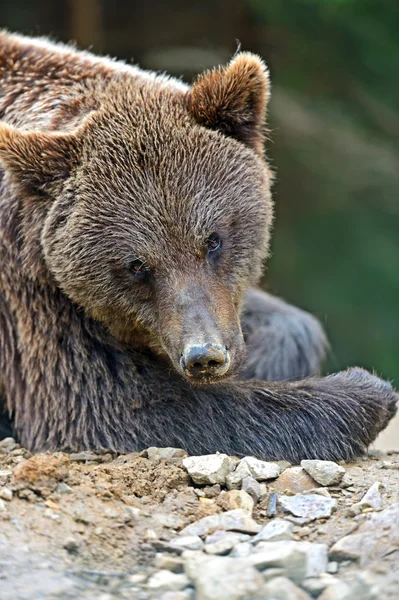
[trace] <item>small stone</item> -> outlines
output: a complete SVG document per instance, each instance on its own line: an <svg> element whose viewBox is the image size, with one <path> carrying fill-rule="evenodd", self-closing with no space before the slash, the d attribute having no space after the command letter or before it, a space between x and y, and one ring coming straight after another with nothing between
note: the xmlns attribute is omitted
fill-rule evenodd
<svg viewBox="0 0 399 600"><path fill-rule="evenodd" d="M358 533L349 535L342 538L335 543L330 550L329 557L335 561L342 561L349 560L353 561L361 558L363 544L367 544L367 540L363 534Z"/></svg>
<svg viewBox="0 0 399 600"><path fill-rule="evenodd" d="M147 587L152 590L161 591L178 591L183 589L190 584L188 577L182 573L174 573L170 571L166 570L161 570L151 576L147 583Z"/></svg>
<svg viewBox="0 0 399 600"><path fill-rule="evenodd" d="M68 537L63 544L63 548L67 550L70 554L77 554L79 549L79 544L77 540L73 537Z"/></svg>
<svg viewBox="0 0 399 600"><path fill-rule="evenodd" d="M335 508L337 501L331 498L326 498L317 494L311 494L307 495L300 494L291 497L287 496L280 496L279 501L284 510L290 512L296 516L312 520L320 518L327 518L331 516L331 512Z"/></svg>
<svg viewBox="0 0 399 600"><path fill-rule="evenodd" d="M254 567L243 561L247 560L228 557L215 556L209 557L207 556L203 557L195 556L187 556L185 564L186 572L195 586L196 593L199 600L245 600L252 597L263 584L262 576Z"/></svg>
<svg viewBox="0 0 399 600"><path fill-rule="evenodd" d="M274 541L289 540L293 539L293 524L285 520L281 519L274 519L274 520L266 524L256 536L252 540L253 543L256 544L262 541Z"/></svg>
<svg viewBox="0 0 399 600"><path fill-rule="evenodd" d="M0 512L6 512L7 510L7 506L6 502L2 499L0 497Z"/></svg>
<svg viewBox="0 0 399 600"><path fill-rule="evenodd" d="M240 508L245 511L248 515L252 515L252 513L254 506L254 501L252 497L246 491L242 490L234 490L234 489L227 492L222 492L219 497L217 503L225 510L232 510Z"/></svg>
<svg viewBox="0 0 399 600"><path fill-rule="evenodd" d="M135 573L128 576L128 581L133 584L142 584L147 581L148 577L148 575L144 573Z"/></svg>
<svg viewBox="0 0 399 600"><path fill-rule="evenodd" d="M341 466L332 461L314 460L302 460L301 465L305 470L315 481L323 486L337 485L342 479L345 474L345 469Z"/></svg>
<svg viewBox="0 0 399 600"><path fill-rule="evenodd" d="M263 579L265 583L275 578L280 577L284 577L285 575L285 570L282 568L271 568L264 571L262 573Z"/></svg>
<svg viewBox="0 0 399 600"><path fill-rule="evenodd" d="M358 504L362 511L365 508L370 508L376 511L382 510L382 498L379 490L383 485L379 482L375 482L369 489L366 493L364 497L362 498Z"/></svg>
<svg viewBox="0 0 399 600"><path fill-rule="evenodd" d="M305 579L302 583L302 587L313 596L318 596L323 590L332 585L337 585L338 580L330 574L326 573L322 573L317 577L313 577Z"/></svg>
<svg viewBox="0 0 399 600"><path fill-rule="evenodd" d="M254 503L257 503L260 498L262 494L262 488L260 483L250 475L242 480L242 489L252 497Z"/></svg>
<svg viewBox="0 0 399 600"><path fill-rule="evenodd" d="M12 471L11 470L1 469L0 472L0 486L5 486L10 480L12 475Z"/></svg>
<svg viewBox="0 0 399 600"><path fill-rule="evenodd" d="M332 562L329 562L327 567L326 572L333 575L337 573L338 573L338 563L334 561L330 561Z"/></svg>
<svg viewBox="0 0 399 600"><path fill-rule="evenodd" d="M172 555L167 553L160 553L155 556L155 567L160 570L166 570L171 571L175 573L179 573L183 571L183 562L181 558Z"/></svg>
<svg viewBox="0 0 399 600"><path fill-rule="evenodd" d="M221 488L220 484L214 484L214 485L203 488L203 492L205 497L209 499L215 498L219 496L221 492Z"/></svg>
<svg viewBox="0 0 399 600"><path fill-rule="evenodd" d="M71 453L69 456L71 462L102 462L102 456L98 454L91 451L83 451L81 452L75 453Z"/></svg>
<svg viewBox="0 0 399 600"><path fill-rule="evenodd" d="M236 462L231 458L225 454L210 454L212 455L197 456L193 456L183 459L183 464L191 478L195 483L205 485L218 483L224 485L226 482L226 477L235 470Z"/></svg>
<svg viewBox="0 0 399 600"><path fill-rule="evenodd" d="M157 596L158 600L194 600L193 595L194 591L190 588L186 588L188 589L177 591L173 591L165 592L161 597Z"/></svg>
<svg viewBox="0 0 399 600"><path fill-rule="evenodd" d="M0 451L2 451L7 454L18 448L19 448L19 446L14 439L15 438L8 437L3 439L0 442Z"/></svg>
<svg viewBox="0 0 399 600"><path fill-rule="evenodd" d="M279 467L280 471L280 475L282 473L288 468L292 467L292 464L289 462L285 460L279 460L281 461L276 461L276 463Z"/></svg>
<svg viewBox="0 0 399 600"><path fill-rule="evenodd" d="M258 481L264 481L277 478L280 474L280 470L279 466L275 463L263 461L252 457L245 457L239 462L245 464L248 468L252 477Z"/></svg>
<svg viewBox="0 0 399 600"><path fill-rule="evenodd" d="M255 597L255 599L263 600L267 598L274 600L310 600L310 596L291 581L285 577L276 577L264 584L264 585Z"/></svg>
<svg viewBox="0 0 399 600"><path fill-rule="evenodd" d="M0 489L0 498L7 501L11 501L13 497L13 493L11 489L7 487L4 487Z"/></svg>
<svg viewBox="0 0 399 600"><path fill-rule="evenodd" d="M276 542L261 542L254 547L255 553L269 553L269 554L282 557L279 564L270 565L279 567L290 568L291 553L295 557L296 553L300 553L303 558L298 563L301 567L300 573L302 578L309 577L315 577L325 572L328 562L328 546L324 544L313 543L305 541L280 541ZM288 578L294 578L291 573L287 571Z"/></svg>
<svg viewBox="0 0 399 600"><path fill-rule="evenodd" d="M269 497L267 506L266 515L268 517L273 517L276 515L277 509L277 494L274 492L272 492Z"/></svg>
<svg viewBox="0 0 399 600"><path fill-rule="evenodd" d="M202 536L206 535L211 532L221 528L220 525L220 514L214 514L202 518L190 524L180 531L180 536Z"/></svg>
<svg viewBox="0 0 399 600"><path fill-rule="evenodd" d="M295 546L295 542L262 542L256 546L253 553L244 560L261 571L272 568L279 568L284 569L284 575L296 582L300 583L307 575L307 557L305 552L301 549Z"/></svg>
<svg viewBox="0 0 399 600"><path fill-rule="evenodd" d="M229 490L234 489L240 489L242 485L242 481L247 477L252 475L247 464L241 461L238 465L235 471L229 474L226 478L226 485Z"/></svg>
<svg viewBox="0 0 399 600"><path fill-rule="evenodd" d="M205 541L205 545L204 549L207 554L220 555L226 554L233 548L238 544L247 540L251 537L247 534L243 534L232 532L228 532L219 530L207 537Z"/></svg>
<svg viewBox="0 0 399 600"><path fill-rule="evenodd" d="M342 581L337 580L337 583L326 588L319 597L318 600L354 600L355 596L351 595L351 591L348 585Z"/></svg>
<svg viewBox="0 0 399 600"><path fill-rule="evenodd" d="M259 532L261 530L261 526L243 509L236 509L220 514L220 528L226 530L236 531L244 533L254 534Z"/></svg>
<svg viewBox="0 0 399 600"><path fill-rule="evenodd" d="M284 494L288 492L293 494L302 493L315 487L315 482L302 467L297 466L288 468L280 475L276 481L272 482L271 486L273 490L279 493Z"/></svg>
<svg viewBox="0 0 399 600"><path fill-rule="evenodd" d="M161 448L155 447L149 447L146 451L146 455L148 459L153 460L162 460L176 458L182 458L187 457L187 453L183 449L170 447Z"/></svg>
<svg viewBox="0 0 399 600"><path fill-rule="evenodd" d="M74 492L73 488L70 487L70 486L63 482L62 482L60 483L59 483L56 489L56 492L62 494L73 494Z"/></svg>
<svg viewBox="0 0 399 600"><path fill-rule="evenodd" d="M176 547L181 549L194 550L201 550L203 546L203 542L199 535L189 535L184 536L175 537L169 541L169 547Z"/></svg>
<svg viewBox="0 0 399 600"><path fill-rule="evenodd" d="M253 545L249 542L242 542L236 545L235 545L230 554L231 557L244 558L252 554L253 550Z"/></svg>

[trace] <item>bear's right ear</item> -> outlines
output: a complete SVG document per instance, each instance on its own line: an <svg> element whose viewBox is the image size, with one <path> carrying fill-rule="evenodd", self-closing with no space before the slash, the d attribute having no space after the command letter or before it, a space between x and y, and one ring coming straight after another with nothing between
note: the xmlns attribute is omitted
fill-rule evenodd
<svg viewBox="0 0 399 600"><path fill-rule="evenodd" d="M56 181L67 178L71 169L78 161L81 142L80 136L73 132L69 133L52 133L20 130L3 123L0 123L0 163L10 175L14 183L18 184L36 191L44 191Z"/></svg>
<svg viewBox="0 0 399 600"><path fill-rule="evenodd" d="M218 130L226 135L234 138L250 147L262 156L263 150L265 114L270 92L270 86L267 67L259 57L250 53L239 53L233 59L228 66L206 72L198 77L188 95L189 110L199 124L214 130Z"/></svg>

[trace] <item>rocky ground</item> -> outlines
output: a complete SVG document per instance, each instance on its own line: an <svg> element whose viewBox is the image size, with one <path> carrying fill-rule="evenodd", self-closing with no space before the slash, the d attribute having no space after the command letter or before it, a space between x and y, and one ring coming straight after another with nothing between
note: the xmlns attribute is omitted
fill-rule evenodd
<svg viewBox="0 0 399 600"><path fill-rule="evenodd" d="M189 458L182 450L150 448L139 454L122 455L82 453L69 455L61 453L32 456L11 439L0 441L0 600L96 599L173 600L311 600L397 600L399 596L399 451L386 454L377 452L350 464L338 464L321 461L304 461L300 467L284 463L268 463L248 457L241 460L221 454Z"/></svg>

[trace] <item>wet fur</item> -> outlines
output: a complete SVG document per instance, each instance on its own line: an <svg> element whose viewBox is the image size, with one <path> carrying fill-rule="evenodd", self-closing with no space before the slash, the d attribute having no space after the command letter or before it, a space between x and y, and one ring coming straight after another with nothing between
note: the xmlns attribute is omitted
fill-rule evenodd
<svg viewBox="0 0 399 600"><path fill-rule="evenodd" d="M5 126L0 131L0 156L4 167L0 199L0 390L20 441L31 450L108 448L128 452L152 445L183 447L192 454L220 451L297 462L303 458L347 459L364 451L395 413L397 396L389 384L359 368L322 378L317 375L327 344L322 328L312 316L254 288L268 249L272 210L269 190L271 174L261 156L265 108L269 91L264 63L251 55L242 54L227 68L203 75L193 88L72 49L4 34L0 34L0 111ZM175 309L182 286L194 289L200 300L210 305L218 297L215 326L235 338L240 312L247 357L239 371L239 348L235 379L208 386L192 387L174 368L184 328ZM158 303L130 286L120 260L137 242L158 270ZM198 268L202 228L211 228L216 221L229 232L225 258L216 277ZM188 212L186 198L198 197L200 190L209 190ZM132 238L132 199L141 198L134 206L135 234Z"/></svg>

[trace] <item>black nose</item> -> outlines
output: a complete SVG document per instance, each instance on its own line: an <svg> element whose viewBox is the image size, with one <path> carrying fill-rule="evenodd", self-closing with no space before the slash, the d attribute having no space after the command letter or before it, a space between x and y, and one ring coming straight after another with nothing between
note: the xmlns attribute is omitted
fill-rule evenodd
<svg viewBox="0 0 399 600"><path fill-rule="evenodd" d="M207 377L219 377L227 372L230 366L230 358L226 347L214 344L207 344L203 346L199 345L191 345L186 347L181 360L182 367L188 377L199 379Z"/></svg>

